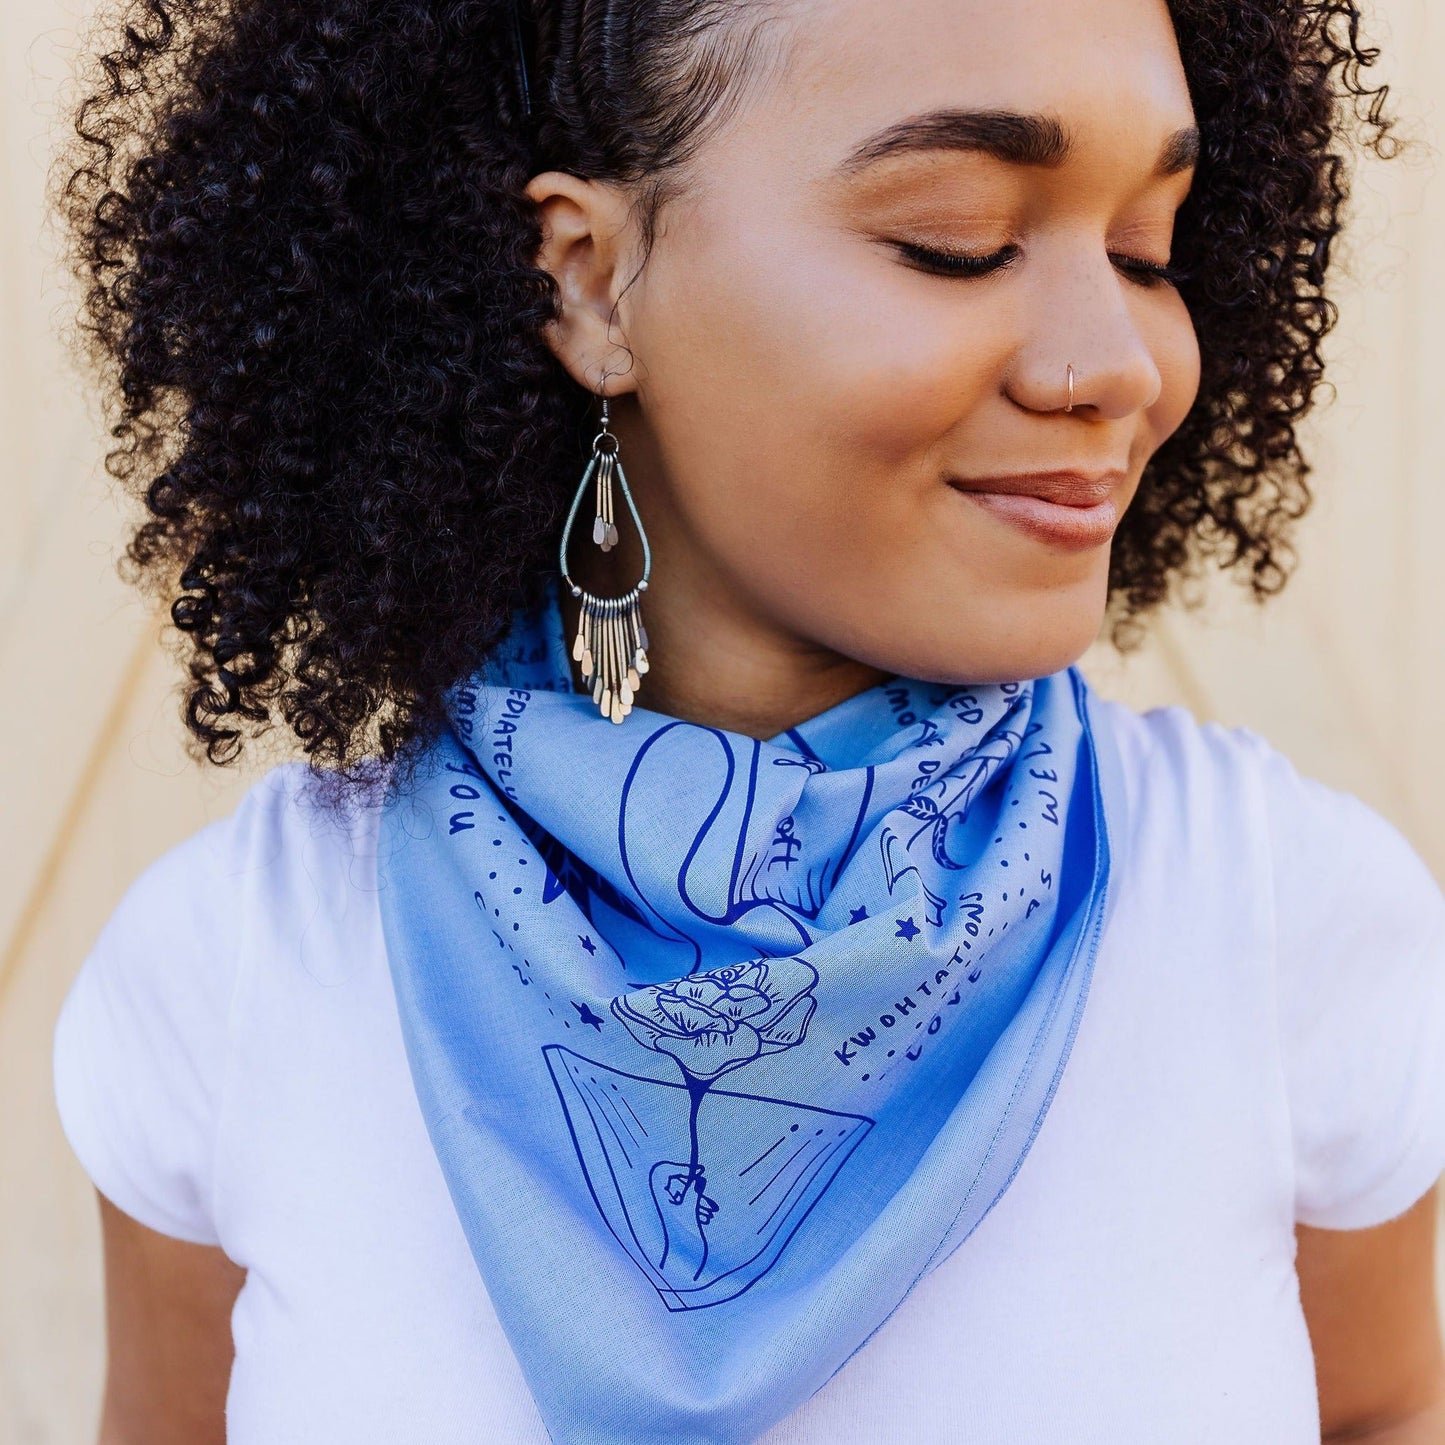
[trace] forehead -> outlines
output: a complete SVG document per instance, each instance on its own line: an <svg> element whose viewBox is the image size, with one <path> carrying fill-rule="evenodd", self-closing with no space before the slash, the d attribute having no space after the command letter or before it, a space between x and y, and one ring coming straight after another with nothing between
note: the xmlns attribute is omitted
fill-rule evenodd
<svg viewBox="0 0 1445 1445"><path fill-rule="evenodd" d="M786 61L771 103L803 124L809 143L844 150L864 133L910 114L961 107L1050 114L1086 143L1091 131L1144 132L1139 139L1157 147L1160 135L1191 122L1192 108L1165 0L790 0L777 16L786 26Z"/></svg>

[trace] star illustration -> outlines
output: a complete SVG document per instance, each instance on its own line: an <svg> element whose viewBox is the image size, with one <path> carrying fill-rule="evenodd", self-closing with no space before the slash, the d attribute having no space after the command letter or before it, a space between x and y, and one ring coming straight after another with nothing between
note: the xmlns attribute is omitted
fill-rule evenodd
<svg viewBox="0 0 1445 1445"><path fill-rule="evenodd" d="M587 1004L573 1001L573 1006L578 1012L582 1022L593 1027L600 1033L603 1022L602 1017L593 1012Z"/></svg>
<svg viewBox="0 0 1445 1445"><path fill-rule="evenodd" d="M910 941L916 937L921 932L911 917L895 920L898 925L895 936Z"/></svg>
<svg viewBox="0 0 1445 1445"><path fill-rule="evenodd" d="M850 925L858 923L864 920L869 916L865 906L859 906L858 908L850 910Z"/></svg>
<svg viewBox="0 0 1445 1445"><path fill-rule="evenodd" d="M586 951L590 954L595 954L597 947L589 935L579 935L579 940Z"/></svg>

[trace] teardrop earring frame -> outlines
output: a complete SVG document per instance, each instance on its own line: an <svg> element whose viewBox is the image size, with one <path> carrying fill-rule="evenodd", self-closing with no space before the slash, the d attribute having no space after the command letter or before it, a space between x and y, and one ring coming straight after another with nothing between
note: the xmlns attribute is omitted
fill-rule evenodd
<svg viewBox="0 0 1445 1445"><path fill-rule="evenodd" d="M642 674L648 672L647 635L640 613L640 594L647 589L651 568L650 547L620 461L618 438L608 430L608 400L602 399L601 428L593 440L591 456L568 511L559 546L559 569L573 596L580 600L580 621L572 652L603 716L618 724L630 713ZM630 590L615 598L601 597L576 584L567 568L567 550L574 523L590 483L593 487L594 503L593 543L605 552L614 548L618 539L613 506L613 481L620 487L643 549L643 574Z"/></svg>

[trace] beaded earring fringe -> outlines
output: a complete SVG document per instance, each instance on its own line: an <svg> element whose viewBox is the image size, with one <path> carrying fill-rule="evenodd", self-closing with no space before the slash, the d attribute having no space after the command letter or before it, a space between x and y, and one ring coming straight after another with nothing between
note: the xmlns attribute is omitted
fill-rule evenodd
<svg viewBox="0 0 1445 1445"><path fill-rule="evenodd" d="M631 710L642 674L648 672L647 635L641 620L639 604L640 590L636 588L616 599L601 599L584 592L576 593L582 597L581 622L571 653L580 664L583 678L590 686L594 703L614 722L620 722Z"/></svg>
<svg viewBox="0 0 1445 1445"><path fill-rule="evenodd" d="M603 398L601 429L593 442L592 455L575 494L564 526L559 549L559 570L580 607L580 622L571 653L602 715L619 724L631 710L643 674L648 671L647 634L641 618L640 595L647 588L651 567L650 547L619 460L617 438L607 428L609 407ZM618 544L613 505L613 481L620 487L643 549L643 575L625 595L613 598L600 597L581 587L571 578L566 561L568 544L577 514L590 481L594 486L594 520L591 539L604 553Z"/></svg>

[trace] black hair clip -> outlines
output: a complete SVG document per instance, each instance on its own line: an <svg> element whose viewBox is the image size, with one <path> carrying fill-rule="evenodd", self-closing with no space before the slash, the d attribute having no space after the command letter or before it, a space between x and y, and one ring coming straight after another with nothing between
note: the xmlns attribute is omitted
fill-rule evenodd
<svg viewBox="0 0 1445 1445"><path fill-rule="evenodd" d="M523 114L530 119L533 111L528 61L529 47L529 33L532 29L523 13L527 0L511 0L512 25L518 86L522 102Z"/></svg>

